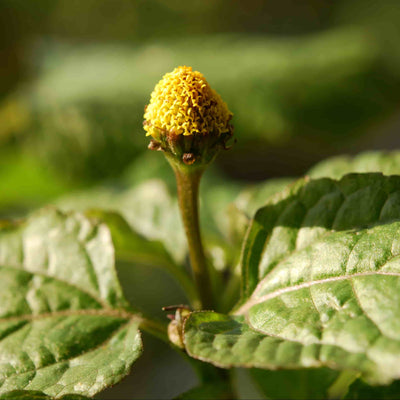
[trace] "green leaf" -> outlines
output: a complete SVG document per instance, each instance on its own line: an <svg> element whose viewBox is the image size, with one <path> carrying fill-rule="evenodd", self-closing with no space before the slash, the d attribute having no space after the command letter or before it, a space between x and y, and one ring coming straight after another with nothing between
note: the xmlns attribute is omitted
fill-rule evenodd
<svg viewBox="0 0 400 400"><path fill-rule="evenodd" d="M376 151L372 152L367 152L354 156L343 156L333 157L323 161L314 166L307 174L314 179L318 178L327 177L335 179L340 179L345 175L351 173L381 172L385 175L400 175L400 152L398 151L387 152L381 151Z"/></svg>
<svg viewBox="0 0 400 400"><path fill-rule="evenodd" d="M358 228L378 223L382 223L395 219L400 219L400 209L397 205L400 191L400 177L386 177L378 174L350 174L337 181L326 178L311 180L307 178L298 181L270 199L264 207L258 210L253 219L246 237L242 257L243 296L245 301L249 297L262 278L274 269L277 264L290 255L314 243L320 238L335 232Z"/></svg>
<svg viewBox="0 0 400 400"><path fill-rule="evenodd" d="M0 396L0 400L54 400L57 398L46 395L42 392L38 391L32 391L17 390L13 391L7 392ZM78 395L64 395L56 399L63 400L84 400L89 398L84 396Z"/></svg>
<svg viewBox="0 0 400 400"><path fill-rule="evenodd" d="M134 267L140 264L162 268L175 277L185 292L190 303L197 309L198 299L192 280L187 272L187 242L181 222L176 196L172 194L168 184L158 179L141 181L149 177L140 170L144 167L138 163L130 172L126 178L132 186L121 189L101 187L76 193L59 200L58 205L64 210L77 210L86 211L106 222L111 231L116 248L116 257L118 261L126 261ZM227 206L237 194L238 188L228 182L223 188L218 174L209 174L202 188L202 197L205 201L200 202L201 225L203 229L208 258L218 272L214 277L214 285L218 287L219 279L223 272L238 265L240 250L239 242L230 242L227 226ZM228 310L238 301L240 286L238 268L236 268L236 285L230 285L230 295L221 298L221 309ZM164 171L168 171L173 179L173 173L169 165L164 165ZM153 154L162 159L162 154ZM147 157L141 161L149 161ZM138 184L134 183L137 176Z"/></svg>
<svg viewBox="0 0 400 400"><path fill-rule="evenodd" d="M148 240L133 230L123 217L114 212L95 209L85 213L91 217L95 217L105 223L106 223L111 233L115 250L115 256L117 260L131 263L163 268L169 272L177 281L181 286L191 304L198 304L198 299L197 292L192 280L185 270L174 261L161 242Z"/></svg>
<svg viewBox="0 0 400 400"><path fill-rule="evenodd" d="M229 230L230 236L235 244L240 247L242 241L247 228L253 216L257 209L265 205L269 198L277 193L282 191L285 187L293 181L293 179L287 178L283 178L279 179L272 179L260 184L250 186L242 190L231 205L230 204L228 217L229 225L227 230Z"/></svg>
<svg viewBox="0 0 400 400"><path fill-rule="evenodd" d="M383 386L371 386L365 383L362 379L358 379L351 385L348 392L344 398L347 400L373 400L377 399L382 400L396 400L400 398L400 381L394 381L391 385Z"/></svg>
<svg viewBox="0 0 400 400"><path fill-rule="evenodd" d="M289 399L303 400L314 399L327 399L329 387L333 384L339 373L326 368L318 369L292 370L267 371L259 369L254 369L250 370L253 378L256 382L264 395L269 399L280 399L284 400Z"/></svg>
<svg viewBox="0 0 400 400"><path fill-rule="evenodd" d="M200 386L194 388L180 395L175 398L177 400L201 400L218 399L222 400L225 399L227 400L232 399L232 392L229 383L221 381L216 381L214 382L206 383Z"/></svg>
<svg viewBox="0 0 400 400"><path fill-rule="evenodd" d="M186 241L180 219L176 198L172 197L166 184L158 179L152 179L121 191L109 188L101 187L76 193L70 196L60 199L58 205L65 210L77 209L83 211L93 208L100 208L104 210L119 212L129 224L133 231L151 241L161 241L168 252L177 263L182 263L186 254Z"/></svg>
<svg viewBox="0 0 400 400"><path fill-rule="evenodd" d="M223 367L253 367L266 369L329 368L360 372L368 382L384 384L400 377L400 272L399 268L400 250L400 210L398 206L400 193L400 176L386 177L380 174L352 174L337 182L330 179L302 180L270 200L268 204L257 212L248 231L243 254L244 294L242 303L233 316L207 312L193 313L186 321L184 331L186 349L190 355Z"/></svg>
<svg viewBox="0 0 400 400"><path fill-rule="evenodd" d="M129 260L146 264L156 265L160 264L173 263L173 261L161 242L149 240L132 229L125 219L118 213L111 211L106 211L98 209L87 210L86 215L101 220L106 224L111 234L117 258L123 260Z"/></svg>
<svg viewBox="0 0 400 400"><path fill-rule="evenodd" d="M235 200L235 204L238 209L245 213L245 215L251 218L257 210L261 207L265 205L269 198L277 193L281 192L286 186L293 182L293 178L281 178L279 179L271 179L259 184L248 187L240 192L240 193Z"/></svg>
<svg viewBox="0 0 400 400"><path fill-rule="evenodd" d="M119 213L126 221L134 234L154 244L144 244L140 253L144 256L153 258L157 254L164 260L159 264L165 264L165 254L168 254L168 259L181 266L185 263L187 252L187 244L182 225L176 196L171 194L171 190L165 182L159 179L152 179L143 181L143 165L152 158L142 157L142 165L137 165L130 173L128 179L130 186L120 190L114 188L102 187L75 193L59 200L57 205L64 210L75 210L100 209ZM230 242L227 206L236 196L239 190L236 186L227 182L222 186L223 179L210 174L206 178L201 190L200 214L202 218L201 223L207 248L214 265L220 270L225 269L229 266L237 264L239 243L235 242ZM173 174L169 165L163 165L165 170ZM159 153L154 155L163 158ZM176 185L173 181L174 192ZM155 242L160 242L156 247ZM160 247L161 242L164 248Z"/></svg>
<svg viewBox="0 0 400 400"><path fill-rule="evenodd" d="M109 230L104 224L96 223L80 214L64 214L53 209L46 209L33 215L23 223L5 225L0 233L0 393L15 390L37 390L56 397L71 393L92 396L103 389L118 382L129 372L130 367L140 354L142 347L138 328L139 318L132 313L122 293L114 267L114 251Z"/></svg>

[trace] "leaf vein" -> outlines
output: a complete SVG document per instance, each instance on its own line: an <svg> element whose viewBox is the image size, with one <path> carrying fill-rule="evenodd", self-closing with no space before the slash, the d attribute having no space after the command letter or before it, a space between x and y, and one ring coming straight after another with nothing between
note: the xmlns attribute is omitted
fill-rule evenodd
<svg viewBox="0 0 400 400"><path fill-rule="evenodd" d="M13 375L21 375L28 374L34 372L35 376L38 371L53 366L57 364L67 364L69 368L71 361L85 354L93 352L102 347L107 345L116 335L124 329L128 327L132 323L136 321L130 320L122 325L109 336L105 341L90 349L90 350L66 359L53 362L41 367L35 368L30 369L20 373L16 373ZM0 387L3 386L4 382L0 382ZM28 381L29 385L34 377ZM59 380L61 379L62 375L61 375Z"/></svg>
<svg viewBox="0 0 400 400"><path fill-rule="evenodd" d="M373 271L356 273L351 275L338 276L321 279L309 282L305 282L300 284L275 290L275 291L262 296L246 303L235 312L235 315L241 315L245 313L253 306L269 300L286 293L288 293L310 287L315 285L333 282L341 281L355 277L371 276L376 275L386 275L391 276L400 277L400 273L392 272L384 272L377 270L379 271Z"/></svg>
<svg viewBox="0 0 400 400"><path fill-rule="evenodd" d="M33 275L37 275L60 282L82 292L90 297L105 309L111 309L110 305L106 303L103 299L98 298L95 294L85 289L65 280L59 278L59 277L47 274L43 272L40 272L36 270L28 270L23 267L16 265L12 265L9 264L5 265L1 265L0 268L4 268L8 269L21 271Z"/></svg>

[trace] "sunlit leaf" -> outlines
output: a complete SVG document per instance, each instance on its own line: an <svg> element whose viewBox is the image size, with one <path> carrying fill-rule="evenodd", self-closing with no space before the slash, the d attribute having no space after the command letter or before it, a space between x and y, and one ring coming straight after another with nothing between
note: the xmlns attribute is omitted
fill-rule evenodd
<svg viewBox="0 0 400 400"><path fill-rule="evenodd" d="M24 222L16 224L5 224L0 235L0 393L15 390L32 390L43 391L46 395L59 397L65 394L79 394L92 396L103 389L120 381L129 371L130 367L140 354L142 347L138 329L139 319L130 309L122 293L114 267L114 251L109 230L105 225L96 223L80 214L64 214L52 209L47 209L33 215Z"/></svg>
<svg viewBox="0 0 400 400"><path fill-rule="evenodd" d="M55 397L49 396L40 391L18 390L7 392L0 396L0 400L55 400ZM62 400L88 400L89 398L84 396L78 395L71 394L67 395L64 395L60 397L57 397L57 399Z"/></svg>
<svg viewBox="0 0 400 400"><path fill-rule="evenodd" d="M398 151L387 152L381 151L376 151L372 152L367 152L354 156L340 156L330 158L319 163L308 172L308 175L314 179L325 177L329 177L335 179L339 179L345 175L351 173L381 172L385 175L400 175L400 152Z"/></svg>
<svg viewBox="0 0 400 400"><path fill-rule="evenodd" d="M380 174L352 174L337 182L332 179L302 180L271 199L268 204L256 213L247 236L243 254L243 301L231 316L207 312L192 313L185 323L185 338L186 348L190 355L223 367L239 366L267 369L286 369L327 367L339 370L351 370L361 373L368 382L384 384L400 377L400 312L397 306L400 301L400 275L398 259L400 259L400 210L398 206L400 191L400 176L386 177Z"/></svg>

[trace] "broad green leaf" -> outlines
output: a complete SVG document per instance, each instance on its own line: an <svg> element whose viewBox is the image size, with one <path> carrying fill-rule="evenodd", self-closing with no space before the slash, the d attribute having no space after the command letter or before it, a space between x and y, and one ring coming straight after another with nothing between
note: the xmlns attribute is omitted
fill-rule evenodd
<svg viewBox="0 0 400 400"><path fill-rule="evenodd" d="M354 156L341 156L330 158L319 163L312 168L307 174L313 179L327 177L335 179L340 179L345 175L351 173L381 172L385 175L400 175L400 152L398 151L387 152L381 151L376 151L372 152L367 152Z"/></svg>
<svg viewBox="0 0 400 400"><path fill-rule="evenodd" d="M39 391L32 391L16 390L14 391L7 392L0 396L0 400L55 400L56 398L45 394ZM57 397L57 399L62 400L87 400L90 398L83 396L79 395L75 395L64 395L60 397Z"/></svg>
<svg viewBox="0 0 400 400"><path fill-rule="evenodd" d="M165 183L158 179L152 179L139 184L130 188L123 190L117 190L110 188L101 187L76 193L70 196L60 199L58 206L65 210L77 209L83 211L92 208L100 208L104 210L119 212L129 224L133 231L149 240L162 242L167 250L176 262L182 263L185 257L186 251L186 241L181 223L176 199L172 197Z"/></svg>
<svg viewBox="0 0 400 400"><path fill-rule="evenodd" d="M339 373L326 368L318 369L290 370L267 371L259 369L254 369L250 370L253 378L264 395L269 399L283 399L281 400L292 399L299 400L318 399L322 400L328 398L328 390L335 380L339 375Z"/></svg>
<svg viewBox="0 0 400 400"><path fill-rule="evenodd" d="M163 250L158 244L159 250L153 248L149 256L153 258L157 252L163 259L166 253L178 266L184 264L187 253L187 244L182 225L176 196L172 194L171 184L166 184L162 179L153 179L142 181L144 177L140 170L150 158L142 157L142 166L137 165L135 171L131 171L128 180L129 186L119 190L107 187L102 187L75 193L60 199L56 204L64 210L75 210L100 209L119 213L126 220L134 234L140 236L147 241L163 243ZM237 263L239 244L230 242L228 230L229 226L227 206L236 196L239 191L237 187L229 182L225 182L227 188L222 188L222 179L213 177L211 173L201 187L200 212L202 218L201 223L209 255L217 269L222 270L233 264ZM167 171L172 175L172 169L167 165L162 164ZM148 245L144 245L142 254L147 251ZM135 184L135 178L138 172L139 176ZM172 186L176 192L175 182ZM161 154L154 155L163 158Z"/></svg>
<svg viewBox="0 0 400 400"><path fill-rule="evenodd" d="M33 215L24 222L16 224L5 224L0 235L0 393L15 390L36 390L57 398L70 393L92 396L103 389L118 382L129 372L130 367L140 354L142 346L138 329L139 319L130 309L122 293L114 267L114 251L109 230L104 224L96 223L80 214L64 214L54 209L45 209Z"/></svg>
<svg viewBox="0 0 400 400"><path fill-rule="evenodd" d="M400 311L398 307L400 300L400 244L399 240L400 226L400 210L398 206L400 193L400 176L386 177L380 174L352 174L339 181L328 179L300 181L272 199L269 204L258 211L248 232L243 255L243 269L245 282L243 302L233 316L207 312L191 314L184 327L186 348L190 355L223 367L238 366L268 369L329 368L359 372L370 382L384 384L400 377Z"/></svg>
<svg viewBox="0 0 400 400"><path fill-rule="evenodd" d="M396 151L389 152L381 151L375 151L371 152L367 152L354 156L339 156L330 158L319 163L312 168L306 175L314 179L326 177L334 179L340 179L345 175L351 173L382 172L385 175L400 175L400 152ZM265 205L269 198L275 194L281 191L294 180L286 177L278 179L272 179L262 183L246 188L240 192L231 207L229 215L230 231L238 238L242 239L245 231L252 217L259 208Z"/></svg>
<svg viewBox="0 0 400 400"><path fill-rule="evenodd" d="M282 178L278 179L271 179L264 182L260 184L250 186L241 191L237 197L234 202L236 207L240 210L245 213L248 218L251 218L257 210L261 207L265 205L269 198L277 193L281 192L286 186L293 182L293 178Z"/></svg>
<svg viewBox="0 0 400 400"><path fill-rule="evenodd" d="M213 382L210 382L194 388L180 395L175 398L177 400L208 400L213 399L228 400L232 399L232 392L230 387L228 383L221 381L217 381Z"/></svg>
<svg viewBox="0 0 400 400"><path fill-rule="evenodd" d="M242 190L229 207L228 219L229 223L228 230L233 241L239 248L242 241L246 230L253 216L257 209L265 205L268 200L268 198L283 190L287 185L294 181L293 179L287 178L283 178L279 179L272 179L260 184L250 186Z"/></svg>
<svg viewBox="0 0 400 400"><path fill-rule="evenodd" d="M257 211L252 221L245 240L242 256L243 291L244 299L251 295L261 279L274 269L277 264L293 253L303 249L312 244L322 237L338 231L343 231L389 221L395 219L400 219L400 207L398 207L398 199L400 195L400 177L395 176L387 177L377 174L350 174L338 181L327 178L311 180L306 177L287 187L284 191L269 199L266 205Z"/></svg>
<svg viewBox="0 0 400 400"><path fill-rule="evenodd" d="M97 218L106 224L111 233L116 255L116 259L119 261L162 268L168 271L179 283L191 304L198 304L198 296L194 284L186 270L176 264L161 242L148 240L133 230L123 217L117 213L109 211L109 212L96 209L90 210L85 214Z"/></svg>
<svg viewBox="0 0 400 400"><path fill-rule="evenodd" d="M365 383L362 379L358 379L350 386L348 392L344 398L347 400L377 400L375 399L384 400L396 400L400 398L400 381L394 381L391 385L383 386L371 386Z"/></svg>
<svg viewBox="0 0 400 400"><path fill-rule="evenodd" d="M155 265L159 264L174 263L169 254L165 249L161 242L149 240L132 229L125 219L118 213L111 211L105 211L98 209L91 209L86 212L85 215L101 220L105 223L110 231L117 257L122 260L131 260L141 263Z"/></svg>
<svg viewBox="0 0 400 400"><path fill-rule="evenodd" d="M195 306L198 302L193 283L187 273L187 242L181 222L176 196L171 194L171 190L166 183L158 179L140 181L146 177L138 177L139 184L133 184L135 174L132 170L128 179L133 186L121 189L102 187L73 194L59 200L58 205L64 210L89 210L89 215L94 215L107 223L111 231L116 248L116 259L134 264L143 264L162 268L172 274L183 288L189 301ZM238 191L234 185L227 184L228 190L221 189L220 178L210 175L203 189L200 204L202 219L201 224L203 229L208 258L217 271L213 281L217 287L222 272L233 266L237 267L240 253L240 244L230 242L228 232L223 228L227 221L226 206L235 196ZM238 301L240 283L230 291L229 298L221 298L221 309L228 310ZM170 166L165 164L168 171L172 174ZM154 155L162 157L161 153ZM236 273L238 279L240 274Z"/></svg>

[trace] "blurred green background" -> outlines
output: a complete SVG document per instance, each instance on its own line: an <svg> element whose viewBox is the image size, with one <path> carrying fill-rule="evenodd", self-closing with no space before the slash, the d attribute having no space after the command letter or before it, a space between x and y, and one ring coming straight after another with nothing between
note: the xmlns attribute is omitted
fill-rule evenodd
<svg viewBox="0 0 400 400"><path fill-rule="evenodd" d="M212 187L210 201L229 203L243 186L271 178L300 176L318 161L336 154L354 154L363 150L397 148L400 143L400 9L399 0L282 0L278 2L255 0L196 0L192 1L132 0L0 0L0 217L22 216L31 209L50 203L84 207L111 203L110 194L123 193L148 179L162 177L173 191L173 178L160 154L149 152L142 125L143 110L154 86L164 74L179 65L189 65L203 73L233 111L237 144L218 158L205 186ZM168 398L193 385L195 378L185 361L155 340L145 337L145 354L134 367L131 377L98 398L145 398ZM124 275L129 298L155 313L160 306L182 301L173 281L168 285L164 276L139 267L134 271L120 264L118 273ZM244 399L259 396L253 387L245 385ZM150 295L138 282L147 281L155 285ZM148 362L151 355L159 360L157 370ZM207 214L210 231L217 230L218 220L214 225ZM228 187L222 196L218 191L222 184Z"/></svg>

